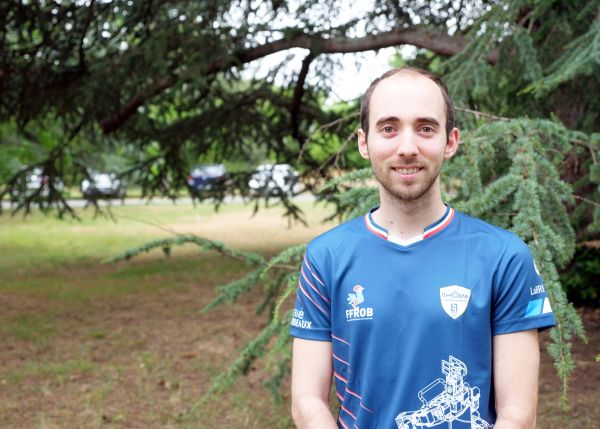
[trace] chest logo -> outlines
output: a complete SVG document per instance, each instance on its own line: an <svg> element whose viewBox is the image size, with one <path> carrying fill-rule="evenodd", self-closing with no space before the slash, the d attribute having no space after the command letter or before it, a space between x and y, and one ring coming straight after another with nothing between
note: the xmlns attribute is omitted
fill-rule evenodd
<svg viewBox="0 0 600 429"><path fill-rule="evenodd" d="M347 321L358 320L372 319L374 314L373 308L369 307L359 307L365 300L363 292L365 288L357 283L352 289L353 293L348 293L347 298L348 304L352 306L352 308L345 311Z"/></svg>
<svg viewBox="0 0 600 429"><path fill-rule="evenodd" d="M442 307L447 314L454 319L456 319L464 313L468 305L471 293L471 290L461 286L456 285L446 286L447 287L440 288L440 298Z"/></svg>

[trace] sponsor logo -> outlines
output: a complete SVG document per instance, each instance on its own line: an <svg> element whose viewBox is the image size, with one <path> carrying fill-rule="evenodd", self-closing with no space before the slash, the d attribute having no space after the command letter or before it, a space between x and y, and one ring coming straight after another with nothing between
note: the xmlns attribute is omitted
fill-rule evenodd
<svg viewBox="0 0 600 429"><path fill-rule="evenodd" d="M365 300L364 292L365 288L358 284L352 287L353 292L349 293L347 297L348 304L352 306L352 308L345 311L347 321L364 320L368 320L373 318L374 313L374 309L370 307L359 307Z"/></svg>
<svg viewBox="0 0 600 429"><path fill-rule="evenodd" d="M528 305L526 309L524 317L532 317L548 313L552 313L552 309L548 297L544 297L546 298L541 298L532 300L528 302Z"/></svg>
<svg viewBox="0 0 600 429"><path fill-rule="evenodd" d="M537 285L529 288L530 290L530 295L534 295L538 294L543 293L545 292L545 288L543 284L539 284Z"/></svg>
<svg viewBox="0 0 600 429"><path fill-rule="evenodd" d="M293 316L291 323L292 326L303 329L312 329L312 321L304 320L303 321L304 315L304 311L302 310L294 309Z"/></svg>
<svg viewBox="0 0 600 429"><path fill-rule="evenodd" d="M533 263L534 269L537 274L537 275L541 277L541 275L536 263L534 259Z"/></svg>
<svg viewBox="0 0 600 429"><path fill-rule="evenodd" d="M440 298L442 307L447 314L454 319L456 319L464 313L470 300L471 290L461 286L456 285L447 286L440 289Z"/></svg>

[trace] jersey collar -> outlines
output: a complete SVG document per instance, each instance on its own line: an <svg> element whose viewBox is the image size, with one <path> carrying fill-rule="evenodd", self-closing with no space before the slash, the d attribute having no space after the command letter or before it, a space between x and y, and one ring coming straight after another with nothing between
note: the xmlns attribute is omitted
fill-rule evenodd
<svg viewBox="0 0 600 429"><path fill-rule="evenodd" d="M451 222L455 214L455 210L447 206L446 211L442 217L424 229L423 233L407 240L403 240L397 237L391 236L389 235L387 230L376 223L373 218L372 213L380 207L376 207L370 210L364 217L365 224L368 230L383 239L403 246L407 246L431 237L446 228Z"/></svg>

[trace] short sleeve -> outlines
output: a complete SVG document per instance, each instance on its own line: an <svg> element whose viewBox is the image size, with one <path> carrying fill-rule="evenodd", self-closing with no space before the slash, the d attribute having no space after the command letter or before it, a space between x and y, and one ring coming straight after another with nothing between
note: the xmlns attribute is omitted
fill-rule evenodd
<svg viewBox="0 0 600 429"><path fill-rule="evenodd" d="M494 286L492 314L492 330L495 335L534 329L540 330L551 327L556 324L544 284L529 249L525 243L516 236L511 235L499 265Z"/></svg>
<svg viewBox="0 0 600 429"><path fill-rule="evenodd" d="M305 255L300 271L295 305L292 318L290 332L292 336L305 339L325 341L331 341L331 290L325 282L317 264L311 259L310 248Z"/></svg>

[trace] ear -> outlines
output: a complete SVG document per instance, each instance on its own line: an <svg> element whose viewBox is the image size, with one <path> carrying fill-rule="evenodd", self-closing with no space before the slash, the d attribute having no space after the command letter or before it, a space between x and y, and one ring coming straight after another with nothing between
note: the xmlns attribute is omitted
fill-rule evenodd
<svg viewBox="0 0 600 429"><path fill-rule="evenodd" d="M452 158L458 149L460 140L460 134L459 130L455 126L451 131L448 136L448 140L445 148L444 157L446 159Z"/></svg>
<svg viewBox="0 0 600 429"><path fill-rule="evenodd" d="M359 152L362 158L367 159L369 159L369 155L367 143L367 135L364 130L361 128L357 130L357 136L358 146Z"/></svg>

